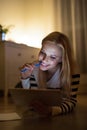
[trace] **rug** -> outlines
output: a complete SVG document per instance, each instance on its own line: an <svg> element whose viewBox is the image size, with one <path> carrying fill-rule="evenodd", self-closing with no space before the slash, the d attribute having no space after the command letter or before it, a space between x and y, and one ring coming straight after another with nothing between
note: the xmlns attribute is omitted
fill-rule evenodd
<svg viewBox="0 0 87 130"><path fill-rule="evenodd" d="M14 120L18 120L22 118L15 112L11 112L13 113L0 113L0 121L5 121Z"/></svg>

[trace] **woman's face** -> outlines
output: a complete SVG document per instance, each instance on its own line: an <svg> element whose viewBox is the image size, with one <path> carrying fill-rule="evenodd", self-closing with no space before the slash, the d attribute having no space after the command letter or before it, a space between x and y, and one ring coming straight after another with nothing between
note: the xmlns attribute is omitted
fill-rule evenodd
<svg viewBox="0 0 87 130"><path fill-rule="evenodd" d="M42 62L40 66L40 69L43 71L48 71L46 70L51 71L57 69L58 65L58 63L60 63L62 59L62 53L60 47L58 47L55 43L50 41L45 41L47 42L43 43L43 45L39 54L39 61L43 61Z"/></svg>

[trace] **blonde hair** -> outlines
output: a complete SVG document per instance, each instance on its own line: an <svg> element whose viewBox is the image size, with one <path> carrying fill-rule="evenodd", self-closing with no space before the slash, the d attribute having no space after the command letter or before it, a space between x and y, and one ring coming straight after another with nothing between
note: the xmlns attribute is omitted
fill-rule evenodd
<svg viewBox="0 0 87 130"><path fill-rule="evenodd" d="M54 42L57 46L61 48L62 52L62 62L60 64L60 80L62 88L66 93L69 93L70 90L71 80L72 73L74 72L74 61L73 54L70 44L68 37L62 33L58 32L53 32L51 33L45 37L42 41L42 46L43 46L45 41L49 41ZM40 69L39 74L39 78L40 86L46 87L46 72L42 72Z"/></svg>

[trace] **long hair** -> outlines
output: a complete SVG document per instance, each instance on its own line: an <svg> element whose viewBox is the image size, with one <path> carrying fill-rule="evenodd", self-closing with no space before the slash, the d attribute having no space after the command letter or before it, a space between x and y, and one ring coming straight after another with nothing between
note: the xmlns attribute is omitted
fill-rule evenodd
<svg viewBox="0 0 87 130"><path fill-rule="evenodd" d="M73 54L72 50L68 37L62 33L58 32L53 32L51 33L45 37L42 41L42 47L44 44L44 42L49 41L54 42L57 46L61 48L62 52L62 62L60 64L60 82L63 90L67 93L69 93L71 81L71 76L73 72L74 62ZM41 69L39 74L40 82L41 86L45 86L46 88L46 76L45 72L42 72Z"/></svg>

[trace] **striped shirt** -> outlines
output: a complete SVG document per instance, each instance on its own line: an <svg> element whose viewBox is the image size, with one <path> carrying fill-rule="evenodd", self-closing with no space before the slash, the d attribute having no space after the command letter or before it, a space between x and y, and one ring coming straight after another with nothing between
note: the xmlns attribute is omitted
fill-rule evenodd
<svg viewBox="0 0 87 130"><path fill-rule="evenodd" d="M75 107L77 103L77 95L79 82L80 76L80 74L74 74L76 75L72 75L71 89L71 92L69 100L68 98L63 99L60 105L61 106L56 106L55 108L55 106L52 108L53 112L52 110L52 115L62 114L66 114L71 112Z"/></svg>

